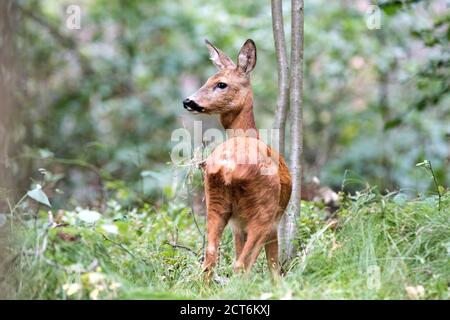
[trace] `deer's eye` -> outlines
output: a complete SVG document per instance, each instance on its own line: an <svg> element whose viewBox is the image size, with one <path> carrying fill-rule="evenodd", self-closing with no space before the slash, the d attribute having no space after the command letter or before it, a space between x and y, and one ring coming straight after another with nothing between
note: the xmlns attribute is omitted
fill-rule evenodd
<svg viewBox="0 0 450 320"><path fill-rule="evenodd" d="M227 86L227 84L222 82L219 82L217 85L217 87L221 89L225 89Z"/></svg>

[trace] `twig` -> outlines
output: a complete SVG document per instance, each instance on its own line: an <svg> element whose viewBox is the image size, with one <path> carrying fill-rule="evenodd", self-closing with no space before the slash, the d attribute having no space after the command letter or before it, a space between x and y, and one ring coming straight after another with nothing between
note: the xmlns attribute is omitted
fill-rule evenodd
<svg viewBox="0 0 450 320"><path fill-rule="evenodd" d="M127 248L122 244L111 239L105 235L106 234L101 233L104 239L114 244L126 252L135 259L142 261L145 265L149 265L148 264L144 259L136 257L134 253L133 253Z"/></svg>
<svg viewBox="0 0 450 320"><path fill-rule="evenodd" d="M437 181L431 162L428 160L424 160L423 162L419 163L416 164L417 167L423 167L430 172L431 175L433 179L433 181L437 190L438 196L438 210L441 211L441 201L442 195L440 189L440 187Z"/></svg>
<svg viewBox="0 0 450 320"><path fill-rule="evenodd" d="M205 242L205 234L202 232L200 227L199 226L197 221L195 212L194 207L192 194L190 189L190 185L189 176L188 178L187 188L188 196L188 200L190 204L191 212L192 218L193 216L194 223L198 231L202 238L202 253L204 252L206 243Z"/></svg>
<svg viewBox="0 0 450 320"><path fill-rule="evenodd" d="M186 250L193 254L197 257L198 257L198 253L196 252L192 249L186 246L174 243L172 243L168 241L166 241L165 244L167 244L173 247L174 248L178 248Z"/></svg>
<svg viewBox="0 0 450 320"><path fill-rule="evenodd" d="M36 238L35 241L36 241L35 246L35 257L38 258L39 256L39 233L37 229L37 221L38 215L39 213L40 205L38 202L36 209L36 211L33 217L34 222L33 225L35 227L33 227L35 234Z"/></svg>
<svg viewBox="0 0 450 320"><path fill-rule="evenodd" d="M432 161L428 161L430 171L432 175L435 186L437 190L438 196L438 210L441 211L441 200L442 196L440 190L439 185L436 178L431 162Z"/></svg>
<svg viewBox="0 0 450 320"><path fill-rule="evenodd" d="M11 216L13 216L15 211L20 205L27 197L27 194L25 194L15 205L11 210L11 206L10 209ZM9 204L9 199L8 202Z"/></svg>

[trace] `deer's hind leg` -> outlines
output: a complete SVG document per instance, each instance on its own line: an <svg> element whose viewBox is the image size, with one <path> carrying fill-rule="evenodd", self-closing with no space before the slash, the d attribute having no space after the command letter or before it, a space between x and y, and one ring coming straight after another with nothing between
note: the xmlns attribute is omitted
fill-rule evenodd
<svg viewBox="0 0 450 320"><path fill-rule="evenodd" d="M273 240L274 230L276 230L274 213L275 209L270 206L265 207L259 207L258 211L254 213L255 208L247 208L246 210L253 211L254 215L246 227L247 236L245 240L245 243L239 256L234 266L234 271L249 271L260 253L262 248L269 241ZM274 249L272 243L269 247L273 250Z"/></svg>
<svg viewBox="0 0 450 320"><path fill-rule="evenodd" d="M241 253L234 266L235 271L243 270L249 271L256 260L262 248L268 241L273 243L276 238L276 226L279 198L279 191L272 181L266 181L265 188L261 188L262 181L258 181L248 187L247 190L256 190L260 191L245 194L244 201L239 202L240 215L248 222L245 229L247 233L247 238ZM271 260L275 258L271 253L275 251L274 244L269 244Z"/></svg>
<svg viewBox="0 0 450 320"><path fill-rule="evenodd" d="M280 273L280 269L278 257L278 233L276 228L274 228L274 230L270 233L268 238L265 244L265 249L266 257L269 269L273 275L279 275Z"/></svg>
<svg viewBox="0 0 450 320"><path fill-rule="evenodd" d="M235 272L242 271L249 271L256 260L263 246L266 242L269 236L272 227L266 226L259 226L256 228L249 228L247 238L241 253L239 257L235 263L234 268Z"/></svg>
<svg viewBox="0 0 450 320"><path fill-rule="evenodd" d="M222 234L231 214L231 202L226 190L215 184L214 179L205 179L205 191L207 206L207 246L205 254L205 258L203 264L203 270L208 278L212 275L212 270L216 265L218 257L219 246Z"/></svg>
<svg viewBox="0 0 450 320"><path fill-rule="evenodd" d="M235 252L235 261L237 261L242 252L243 249L245 244L246 238L246 234L244 230L239 226L234 224L231 219L230 223L232 228Z"/></svg>

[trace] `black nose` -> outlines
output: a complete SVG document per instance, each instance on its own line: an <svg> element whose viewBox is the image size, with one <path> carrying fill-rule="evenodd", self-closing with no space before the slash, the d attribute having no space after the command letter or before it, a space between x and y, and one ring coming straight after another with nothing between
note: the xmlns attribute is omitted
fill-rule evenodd
<svg viewBox="0 0 450 320"><path fill-rule="evenodd" d="M193 101L188 98L187 97L184 101L183 99L183 104L185 108L190 105Z"/></svg>
<svg viewBox="0 0 450 320"><path fill-rule="evenodd" d="M188 111L192 111L203 112L204 110L204 108L200 106L194 101L188 98L187 97L184 101L183 99L183 104L184 108L188 110Z"/></svg>

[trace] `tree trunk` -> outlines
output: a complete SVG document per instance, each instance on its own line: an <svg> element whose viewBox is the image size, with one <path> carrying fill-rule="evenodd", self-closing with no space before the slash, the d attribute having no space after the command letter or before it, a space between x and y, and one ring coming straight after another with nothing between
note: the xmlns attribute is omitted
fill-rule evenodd
<svg viewBox="0 0 450 320"><path fill-rule="evenodd" d="M14 299L16 290L15 285L16 283L14 258L15 257L11 251L13 247L10 221L6 220L10 209L8 201L14 205L16 200L15 197L15 178L13 175L13 168L12 161L14 142L13 135L14 125L17 121L17 107L15 99L17 77L15 44L16 28L18 24L16 13L12 4L13 0L2 0L0 3L0 276L0 299Z"/></svg>
<svg viewBox="0 0 450 320"><path fill-rule="evenodd" d="M303 54L304 32L304 4L303 0L292 0L291 15L291 24L292 28L291 35L290 100L291 139L290 160L290 166L293 186L291 198L283 223L285 224L284 229L284 234L282 235L283 249L281 256L283 260L291 260L295 254L295 245L294 241L297 233L297 223L300 215L301 205L301 180L302 174L301 155L303 148L303 132L302 128L303 120L302 114L303 104Z"/></svg>
<svg viewBox="0 0 450 320"><path fill-rule="evenodd" d="M17 17L12 0L8 0L0 2L0 102L0 193L0 212L8 212L9 208L7 200L8 198L11 202L15 202L14 192L16 191L13 185L16 179L13 176L13 167L11 158L13 157L13 145L14 141L13 137L14 123L18 115L15 97L17 90L17 73L15 61L16 54L14 41L17 23Z"/></svg>
<svg viewBox="0 0 450 320"><path fill-rule="evenodd" d="M278 150L281 155L284 155L285 147L285 127L288 108L289 86L289 63L287 59L286 45L282 9L282 0L271 0L273 33L277 60L278 82L278 93L277 106L274 125L273 128L278 130Z"/></svg>

